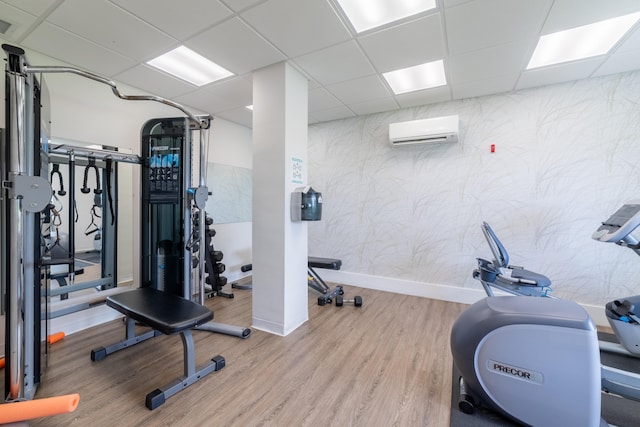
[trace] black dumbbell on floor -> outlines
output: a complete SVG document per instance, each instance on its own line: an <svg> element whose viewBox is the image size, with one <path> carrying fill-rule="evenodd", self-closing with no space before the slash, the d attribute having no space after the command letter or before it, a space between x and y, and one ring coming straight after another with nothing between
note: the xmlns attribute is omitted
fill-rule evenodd
<svg viewBox="0 0 640 427"><path fill-rule="evenodd" d="M339 307L344 305L345 304L352 304L356 307L361 307L363 303L363 301L361 296L355 296L354 299L345 299L341 296L336 296L335 301L335 305Z"/></svg>

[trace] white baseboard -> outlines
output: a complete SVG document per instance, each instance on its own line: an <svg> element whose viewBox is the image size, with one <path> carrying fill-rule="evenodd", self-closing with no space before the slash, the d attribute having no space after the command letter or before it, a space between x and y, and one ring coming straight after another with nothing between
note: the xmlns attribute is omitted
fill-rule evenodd
<svg viewBox="0 0 640 427"><path fill-rule="evenodd" d="M338 270L323 269L319 271L323 280L334 283L357 286L364 288L397 293L466 304L471 304L487 296L483 289L472 289L446 285L392 278L368 275ZM598 326L609 326L603 307L594 305L581 304Z"/></svg>
<svg viewBox="0 0 640 427"><path fill-rule="evenodd" d="M228 278L227 279L227 283L230 283L238 281L246 277L247 277L251 276L251 272L244 272L238 271L233 273L229 273L225 272L223 275Z"/></svg>
<svg viewBox="0 0 640 427"><path fill-rule="evenodd" d="M252 323L251 327L258 330L280 336L284 337L295 330L307 321L308 321L308 317L300 320L298 324L293 324L287 325L271 321L265 319L261 319L254 317Z"/></svg>

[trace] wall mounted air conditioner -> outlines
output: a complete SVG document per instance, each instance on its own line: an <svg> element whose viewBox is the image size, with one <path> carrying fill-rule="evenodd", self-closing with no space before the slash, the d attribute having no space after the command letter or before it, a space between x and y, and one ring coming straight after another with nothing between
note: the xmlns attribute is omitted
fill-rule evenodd
<svg viewBox="0 0 640 427"><path fill-rule="evenodd" d="M433 143L454 142L458 142L459 120L458 115L447 116L396 123L389 124L389 140L391 145L395 146L411 144L426 144Z"/></svg>

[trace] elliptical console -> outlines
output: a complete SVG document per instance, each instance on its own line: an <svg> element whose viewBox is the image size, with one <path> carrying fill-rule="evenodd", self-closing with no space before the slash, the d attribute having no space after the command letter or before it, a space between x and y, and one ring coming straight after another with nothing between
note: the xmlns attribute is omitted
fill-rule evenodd
<svg viewBox="0 0 640 427"><path fill-rule="evenodd" d="M633 249L637 249L638 241L631 234L640 224L640 200L632 200L620 208L612 215L592 234L592 238L599 241L615 243L624 246L628 246Z"/></svg>

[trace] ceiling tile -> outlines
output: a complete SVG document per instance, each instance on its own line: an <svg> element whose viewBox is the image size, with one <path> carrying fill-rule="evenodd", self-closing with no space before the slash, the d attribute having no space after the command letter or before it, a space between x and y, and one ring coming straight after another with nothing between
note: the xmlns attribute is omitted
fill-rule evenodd
<svg viewBox="0 0 640 427"><path fill-rule="evenodd" d="M637 0L619 0L613 1L591 0L556 0L553 5L541 33L546 34L580 26L638 11L640 11L640 2Z"/></svg>
<svg viewBox="0 0 640 427"><path fill-rule="evenodd" d="M513 90L518 80L519 75L520 74L500 75L490 77L480 80L461 82L452 86L453 99L459 99L470 98L494 94L508 92Z"/></svg>
<svg viewBox="0 0 640 427"><path fill-rule="evenodd" d="M460 4L445 11L445 18L449 52L455 55L500 44L537 36L552 3L552 0L523 1L503 0L483 0Z"/></svg>
<svg viewBox="0 0 640 427"><path fill-rule="evenodd" d="M472 1L475 1L473 0L443 0L443 4L445 8L448 8L456 6L460 4Z"/></svg>
<svg viewBox="0 0 640 427"><path fill-rule="evenodd" d="M333 95L323 88L319 88L315 89L309 89L309 96L308 100L309 104L309 110L310 112L343 106L343 104Z"/></svg>
<svg viewBox="0 0 640 427"><path fill-rule="evenodd" d="M398 109L399 107L397 103L393 97L379 99L366 101L361 103L350 104L348 107L358 115L364 115L377 113L386 111L390 111Z"/></svg>
<svg viewBox="0 0 640 427"><path fill-rule="evenodd" d="M241 77L235 77L221 82L217 82L201 88L194 92L184 95L176 97L177 102L193 106L212 114L252 104L252 83Z"/></svg>
<svg viewBox="0 0 640 427"><path fill-rule="evenodd" d="M521 75L516 87L517 90L521 89L558 83L581 79L589 77L603 61L603 57L597 57L584 60L535 69L524 71Z"/></svg>
<svg viewBox="0 0 640 427"><path fill-rule="evenodd" d="M117 53L104 48L89 41L50 24L43 23L24 40L22 44L26 47L76 66L93 72L102 76L112 76L134 65L134 61Z"/></svg>
<svg viewBox="0 0 640 427"><path fill-rule="evenodd" d="M315 123L341 119L352 117L355 117L355 115L351 110L344 106L318 111L317 111L310 115L310 122Z"/></svg>
<svg viewBox="0 0 640 427"><path fill-rule="evenodd" d="M30 27L36 22L36 17L15 7L0 3L0 18L5 21L11 24L11 25L5 33L0 35L0 36L8 41L16 42L21 40L21 38L25 36Z"/></svg>
<svg viewBox="0 0 640 427"><path fill-rule="evenodd" d="M110 0L143 20L161 29L173 37L181 41L231 16L232 12L219 1L214 0Z"/></svg>
<svg viewBox="0 0 640 427"><path fill-rule="evenodd" d="M614 46L614 53L615 53L640 49L640 26L636 25L636 30L627 35L627 37L623 39L618 46Z"/></svg>
<svg viewBox="0 0 640 427"><path fill-rule="evenodd" d="M245 107L242 107L230 110L219 112L215 115L222 118L247 127L252 127L252 112Z"/></svg>
<svg viewBox="0 0 640 427"><path fill-rule="evenodd" d="M406 108L449 101L452 99L451 94L451 89L447 86L441 87L414 92L407 93L394 96L401 108Z"/></svg>
<svg viewBox="0 0 640 427"><path fill-rule="evenodd" d="M326 87L329 91L345 104L358 103L374 99L387 97L392 95L383 83L378 75L374 75L367 77L361 78L330 85Z"/></svg>
<svg viewBox="0 0 640 427"><path fill-rule="evenodd" d="M197 87L181 80L165 74L145 64L141 64L125 71L114 76L115 79L132 86L137 87L149 92L166 98L170 98L188 93L197 90Z"/></svg>
<svg viewBox="0 0 640 427"><path fill-rule="evenodd" d="M55 7L64 0L54 0L56 1L48 0L2 0L3 3L9 4L28 13L33 15L38 16L42 14L51 8L55 8Z"/></svg>
<svg viewBox="0 0 640 427"><path fill-rule="evenodd" d="M294 60L299 67L310 76L321 84L326 85L369 75L375 74L375 71L354 40L346 42L306 55L299 57ZM339 67L335 66L339 63Z"/></svg>
<svg viewBox="0 0 640 427"><path fill-rule="evenodd" d="M350 34L327 1L270 0L242 13L242 17L261 34L281 49L288 56L295 57L345 41L351 38Z"/></svg>
<svg viewBox="0 0 640 427"><path fill-rule="evenodd" d="M142 60L148 60L178 45L177 41L118 7L103 0L65 0L46 20L71 32L124 55Z"/></svg>
<svg viewBox="0 0 640 427"><path fill-rule="evenodd" d="M640 69L640 49L636 50L628 50L617 52L609 57L593 74L592 76L599 76L630 71Z"/></svg>
<svg viewBox="0 0 640 427"><path fill-rule="evenodd" d="M238 18L233 18L202 33L187 42L187 46L210 59L221 66L236 74L243 74L286 59L284 55L268 43Z"/></svg>
<svg viewBox="0 0 640 427"><path fill-rule="evenodd" d="M235 11L238 12L242 11L261 2L266 0L222 0L222 2Z"/></svg>
<svg viewBox="0 0 640 427"><path fill-rule="evenodd" d="M614 47L614 50L592 76L599 76L616 73L625 72L633 70L640 69L640 27L636 24L636 30L627 36L618 46Z"/></svg>
<svg viewBox="0 0 640 427"><path fill-rule="evenodd" d="M440 13L436 13L428 16L361 37L358 40L378 71L382 73L441 59L446 56Z"/></svg>
<svg viewBox="0 0 640 427"><path fill-rule="evenodd" d="M527 41L521 41L502 45L457 55L452 55L449 59L447 68L448 70L448 79L454 87L458 84L488 79L498 75L501 76L507 76L511 86L516 81L520 71L526 66L528 59L525 55L527 55L531 42Z"/></svg>

